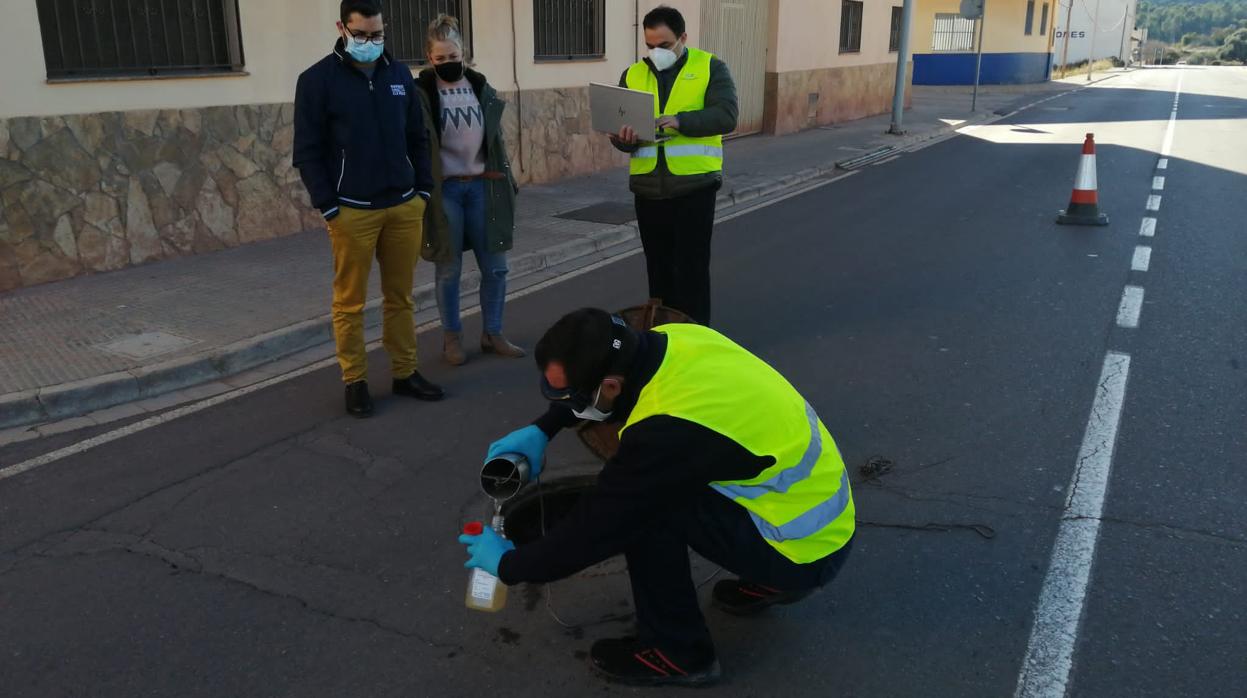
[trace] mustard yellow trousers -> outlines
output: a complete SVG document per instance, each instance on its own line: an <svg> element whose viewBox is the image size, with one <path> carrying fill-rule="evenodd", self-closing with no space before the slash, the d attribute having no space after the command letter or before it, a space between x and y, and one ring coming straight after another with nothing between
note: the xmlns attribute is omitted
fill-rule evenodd
<svg viewBox="0 0 1247 698"><path fill-rule="evenodd" d="M422 246L424 199L417 195L407 202L390 208L371 210L341 207L339 213L327 222L334 258L332 319L337 355L344 382L348 384L365 379L367 375L367 356L364 332L364 308L367 299L368 281L374 255L379 264L383 299L383 345L390 359L392 375L400 379L408 376L417 369L417 348L414 322L413 281L414 271Z"/></svg>

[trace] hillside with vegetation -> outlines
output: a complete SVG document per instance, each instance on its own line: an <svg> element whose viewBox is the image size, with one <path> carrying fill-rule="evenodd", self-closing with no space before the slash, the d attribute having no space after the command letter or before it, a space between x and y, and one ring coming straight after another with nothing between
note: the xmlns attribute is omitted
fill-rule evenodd
<svg viewBox="0 0 1247 698"><path fill-rule="evenodd" d="M1204 2L1197 0L1147 0L1140 3L1136 27L1147 27L1149 41L1160 41L1170 45L1170 50L1166 52L1166 62L1182 60L1198 64L1227 63L1247 63L1247 0L1216 0Z"/></svg>

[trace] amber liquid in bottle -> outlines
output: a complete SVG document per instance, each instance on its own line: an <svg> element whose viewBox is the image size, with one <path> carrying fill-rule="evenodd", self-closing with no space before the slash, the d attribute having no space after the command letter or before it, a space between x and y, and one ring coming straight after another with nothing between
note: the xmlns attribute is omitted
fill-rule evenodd
<svg viewBox="0 0 1247 698"><path fill-rule="evenodd" d="M507 587L496 577L485 570L474 568L471 572L465 598L466 606L471 609L490 612L496 612L505 607L507 595ZM473 522L465 526L464 532L470 535L479 535L484 527L478 522ZM501 516L494 516L493 527L501 536L503 532L502 520Z"/></svg>

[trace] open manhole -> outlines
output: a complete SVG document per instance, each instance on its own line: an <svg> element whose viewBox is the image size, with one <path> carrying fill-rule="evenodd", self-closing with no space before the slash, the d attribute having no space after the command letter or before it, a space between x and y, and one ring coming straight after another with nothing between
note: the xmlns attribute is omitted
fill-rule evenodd
<svg viewBox="0 0 1247 698"><path fill-rule="evenodd" d="M581 208L557 214L558 218L616 225L620 225L636 219L635 203L619 201L604 201Z"/></svg>
<svg viewBox="0 0 1247 698"><path fill-rule="evenodd" d="M520 546L541 539L544 530L549 530L568 515L584 493L596 484L597 475L579 475L551 479L538 485L529 484L514 497L503 504L502 509L507 537Z"/></svg>

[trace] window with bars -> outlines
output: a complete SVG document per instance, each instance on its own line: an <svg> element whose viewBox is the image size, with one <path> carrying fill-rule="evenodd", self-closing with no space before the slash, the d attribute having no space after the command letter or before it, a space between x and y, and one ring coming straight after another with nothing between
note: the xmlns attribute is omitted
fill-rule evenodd
<svg viewBox="0 0 1247 698"><path fill-rule="evenodd" d="M597 59L605 57L605 0L533 0L534 12L534 60L541 61Z"/></svg>
<svg viewBox="0 0 1247 698"><path fill-rule="evenodd" d="M941 52L959 52L972 51L974 46L975 28L975 20L963 18L957 14L947 13L937 13L935 16L932 43L932 51Z"/></svg>
<svg viewBox="0 0 1247 698"><path fill-rule="evenodd" d="M842 0L842 10L839 49L841 53L860 52L861 44L863 9L863 2L852 0Z"/></svg>
<svg viewBox="0 0 1247 698"><path fill-rule="evenodd" d="M895 6L891 8L891 19L889 39L889 52L898 52L900 47L900 41L903 12L903 7Z"/></svg>
<svg viewBox="0 0 1247 698"><path fill-rule="evenodd" d="M48 80L173 75L216 74L240 71L244 65L237 0L36 0Z"/></svg>
<svg viewBox="0 0 1247 698"><path fill-rule="evenodd" d="M471 28L470 24L471 6L470 0L385 0L382 6L386 37L386 47L397 60L412 65L423 65L427 63L426 40L428 25L441 13L453 16L458 20L466 54L471 55Z"/></svg>
<svg viewBox="0 0 1247 698"><path fill-rule="evenodd" d="M1034 0L1028 0L1026 7L1024 27L1024 34L1028 36L1032 35L1034 26L1035 3Z"/></svg>

